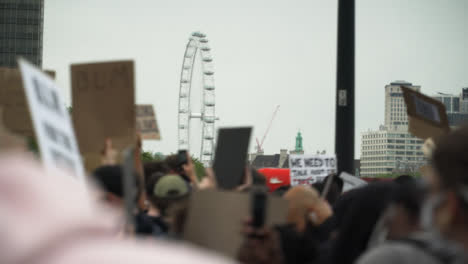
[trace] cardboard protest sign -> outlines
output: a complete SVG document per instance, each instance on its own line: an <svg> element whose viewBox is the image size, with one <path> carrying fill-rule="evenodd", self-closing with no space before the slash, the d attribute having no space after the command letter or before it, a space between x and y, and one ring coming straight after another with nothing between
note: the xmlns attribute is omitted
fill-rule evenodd
<svg viewBox="0 0 468 264"><path fill-rule="evenodd" d="M3 109L3 124L6 129L15 134L28 137L34 137L34 131L28 106L24 90L20 71L15 68L0 68L0 105ZM54 77L56 72L50 71L45 71L48 75Z"/></svg>
<svg viewBox="0 0 468 264"><path fill-rule="evenodd" d="M185 240L234 258L244 238L240 231L243 220L250 215L250 193L229 192L225 192L217 190L211 190L207 191L193 192L191 199L183 236ZM268 196L265 225L270 226L278 224L285 224L288 211L288 202L280 197Z"/></svg>
<svg viewBox="0 0 468 264"><path fill-rule="evenodd" d="M80 149L85 159L86 168L90 171L100 165L100 161L101 157L100 152L106 139L111 139L114 148L120 153L127 147L131 145L135 142L136 134L135 96L134 77L134 65L133 61L117 61L115 62L109 62L85 64L75 64L71 66L73 120L77 136ZM119 161L123 157L119 155Z"/></svg>
<svg viewBox="0 0 468 264"><path fill-rule="evenodd" d="M289 157L289 161L291 184L292 186L301 185L309 185L318 182L322 181L328 175L336 173L337 169L337 163L335 155L312 155L304 154L300 155L292 154Z"/></svg>
<svg viewBox="0 0 468 264"><path fill-rule="evenodd" d="M213 168L217 182L218 187L225 189L233 189L241 184L246 165L247 155L252 127L241 127L239 128L223 128L219 129L218 134L217 143Z"/></svg>
<svg viewBox="0 0 468 264"><path fill-rule="evenodd" d="M402 87L403 94L407 109L409 125L409 132L418 137L423 139L432 138L436 138L444 134L448 133L450 129L444 103L406 87Z"/></svg>
<svg viewBox="0 0 468 264"><path fill-rule="evenodd" d="M0 151L7 149L10 150L14 149L17 150L23 150L23 151L27 149L27 146L25 138L14 134L9 131L8 130L8 129L4 127L2 117L3 119L3 110L1 106L0 107Z"/></svg>
<svg viewBox="0 0 468 264"><path fill-rule="evenodd" d="M149 139L156 140L160 140L160 132L157 124L154 110L152 105L136 105L136 118L137 132L140 133L143 140L147 140Z"/></svg>
<svg viewBox="0 0 468 264"><path fill-rule="evenodd" d="M62 99L59 89L51 78L29 63L21 59L18 61L23 81L23 85L29 107L42 160L47 170L54 170L58 168L65 168L71 171L79 179L83 182L85 175L81 158L69 114Z"/></svg>

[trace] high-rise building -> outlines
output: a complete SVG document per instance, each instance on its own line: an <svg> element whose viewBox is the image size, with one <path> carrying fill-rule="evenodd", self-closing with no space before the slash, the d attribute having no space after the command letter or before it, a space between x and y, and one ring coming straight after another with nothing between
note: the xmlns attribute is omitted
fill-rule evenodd
<svg viewBox="0 0 468 264"><path fill-rule="evenodd" d="M459 96L457 95L452 95L443 93L439 93L432 97L437 100L443 103L446 109L448 121L451 127L456 127L468 123L468 88L463 88Z"/></svg>
<svg viewBox="0 0 468 264"><path fill-rule="evenodd" d="M389 127L400 126L408 126L408 121L406 107L401 87L403 86L407 87L416 91L420 91L421 87L412 85L412 83L404 81L396 81L385 86L385 126Z"/></svg>
<svg viewBox="0 0 468 264"><path fill-rule="evenodd" d="M460 96L447 94L443 93L439 93L435 96L433 96L433 98L443 103L446 109L446 112L449 113L459 113L460 111Z"/></svg>
<svg viewBox="0 0 468 264"><path fill-rule="evenodd" d="M44 0L0 0L0 67L17 67L17 57L20 56L40 67L42 66L42 52L43 28Z"/></svg>
<svg viewBox="0 0 468 264"><path fill-rule="evenodd" d="M408 133L408 121L406 107L401 87L404 86L419 92L421 87L405 81L396 81L385 86L385 124L381 126L378 130L363 132L361 135L361 149L360 172L360 177L372 177L380 174L403 173L414 172L418 170L421 165L425 164L426 160L421 150L423 141L415 137Z"/></svg>
<svg viewBox="0 0 468 264"><path fill-rule="evenodd" d="M462 91L460 97L460 102L461 106L460 108L460 112L464 113L468 113L468 87L464 88L462 88Z"/></svg>

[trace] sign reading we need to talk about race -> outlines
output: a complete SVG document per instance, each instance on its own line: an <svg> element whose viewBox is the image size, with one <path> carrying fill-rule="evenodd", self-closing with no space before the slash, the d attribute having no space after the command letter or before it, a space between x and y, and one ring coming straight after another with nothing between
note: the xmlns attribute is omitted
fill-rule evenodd
<svg viewBox="0 0 468 264"><path fill-rule="evenodd" d="M36 136L38 141L41 157L46 170L52 171L58 168L67 169L73 173L79 180L84 181L84 169L69 114L61 97L59 89L51 78L31 64L21 58L18 62L23 80L23 85L30 111Z"/></svg>
<svg viewBox="0 0 468 264"><path fill-rule="evenodd" d="M322 181L328 175L336 173L337 169L337 163L335 155L307 155L309 154L297 155L293 154L289 156L289 161L291 184L292 186L301 185L309 185L318 182Z"/></svg>

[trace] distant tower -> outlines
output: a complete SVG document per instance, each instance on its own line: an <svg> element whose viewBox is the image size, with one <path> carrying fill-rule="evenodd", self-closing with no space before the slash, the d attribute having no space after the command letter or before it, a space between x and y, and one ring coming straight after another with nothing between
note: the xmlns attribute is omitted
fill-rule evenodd
<svg viewBox="0 0 468 264"><path fill-rule="evenodd" d="M292 154L304 154L303 145L303 140L302 136L300 132L298 132L296 138L296 140L295 149L289 152Z"/></svg>

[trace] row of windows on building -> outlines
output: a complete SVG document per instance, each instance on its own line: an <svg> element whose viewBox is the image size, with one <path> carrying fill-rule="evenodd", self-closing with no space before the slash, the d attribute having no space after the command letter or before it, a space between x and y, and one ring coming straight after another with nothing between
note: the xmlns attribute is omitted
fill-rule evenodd
<svg viewBox="0 0 468 264"><path fill-rule="evenodd" d="M392 151L386 150L388 151L364 151L362 152L362 156L382 155L418 155L422 156L423 154L422 152L418 151Z"/></svg>
<svg viewBox="0 0 468 264"><path fill-rule="evenodd" d="M393 168L361 168L361 175L376 173L380 173L391 172L393 171Z"/></svg>
<svg viewBox="0 0 468 264"><path fill-rule="evenodd" d="M392 133L376 133L374 134L367 134L363 135L364 140L365 139L382 138L416 138L410 134L406 134L396 133L398 134Z"/></svg>
<svg viewBox="0 0 468 264"><path fill-rule="evenodd" d="M407 157L401 156L368 156L366 157L361 157L361 161L362 165L364 165L372 161L424 161L427 159L426 158L422 156L417 157L413 157L405 156Z"/></svg>
<svg viewBox="0 0 468 264"><path fill-rule="evenodd" d="M20 56L29 61L32 62L37 65L42 65L42 59L36 54L24 53L26 54L11 54L7 55L0 53L0 67L3 66L16 67L17 63L17 59L19 55Z"/></svg>
<svg viewBox="0 0 468 264"><path fill-rule="evenodd" d="M3 40L7 40L0 46L6 47L8 46L8 42L10 43L14 43L13 39L14 40L17 39L34 40L38 40L40 35L39 32L26 32L18 31L16 32L7 32L9 33L0 32L0 41Z"/></svg>
<svg viewBox="0 0 468 264"><path fill-rule="evenodd" d="M40 19L38 18L29 18L11 17L0 17L0 24L10 24L29 25L38 25L40 21Z"/></svg>
<svg viewBox="0 0 468 264"><path fill-rule="evenodd" d="M37 1L31 1L34 3L14 3L14 1L13 1L10 3L0 3L0 10L9 10L7 9L14 10L18 9L23 10L40 10L41 6L40 3L36 3L39 1L35 0Z"/></svg>
<svg viewBox="0 0 468 264"><path fill-rule="evenodd" d="M384 144L386 145L376 145L366 146L362 146L362 150L369 150L386 149L394 149L419 150L422 148L421 145L388 145ZM397 141L399 141L398 139Z"/></svg>
<svg viewBox="0 0 468 264"><path fill-rule="evenodd" d="M378 140L363 140L362 143L363 145L378 144L392 143L401 144L421 144L425 143L421 140L411 139L404 140L406 139L380 139Z"/></svg>
<svg viewBox="0 0 468 264"><path fill-rule="evenodd" d="M374 167L390 167L392 168L410 166L421 165L423 165L417 162L413 162L412 164L401 163L397 162L373 162L371 163L361 164L361 169L364 169L369 167L373 168Z"/></svg>

